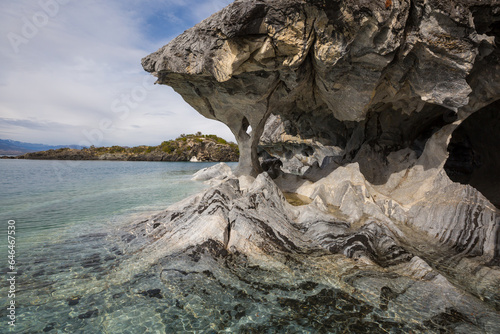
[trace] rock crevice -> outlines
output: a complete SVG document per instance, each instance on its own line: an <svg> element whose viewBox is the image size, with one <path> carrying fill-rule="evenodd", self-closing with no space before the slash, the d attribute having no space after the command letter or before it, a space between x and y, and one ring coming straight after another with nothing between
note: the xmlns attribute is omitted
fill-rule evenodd
<svg viewBox="0 0 500 334"><path fill-rule="evenodd" d="M186 32L142 61L145 70L157 76L159 84L170 85L203 115L226 123L237 138L241 154L238 168L229 182L238 182L238 193L220 225L220 242L228 252L236 252L276 270L288 259L321 254L347 259L355 259L372 269L352 269L353 277L336 281L342 289L359 288L357 277L373 290L383 291L375 304L386 310L403 295L410 296L429 281L429 290L464 291L486 308L500 309L500 255L499 164L498 150L500 83L500 3L496 1L455 0L451 1L425 0L362 1L252 0L235 2ZM460 300L458 309L440 297L435 307L442 312L418 316L420 324L431 331L451 330L457 326L462 330L493 332L491 324L499 325L497 312L490 320L472 320L464 314L468 301ZM287 205L282 192L308 199L298 208ZM418 306L408 302L399 312L414 312ZM409 280L397 288L393 284L400 274Z"/></svg>

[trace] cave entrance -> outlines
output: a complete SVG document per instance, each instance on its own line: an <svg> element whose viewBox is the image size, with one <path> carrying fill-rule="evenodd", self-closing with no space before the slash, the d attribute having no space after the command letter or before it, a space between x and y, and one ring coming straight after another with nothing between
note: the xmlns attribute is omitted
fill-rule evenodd
<svg viewBox="0 0 500 334"><path fill-rule="evenodd" d="M444 167L451 180L464 184L469 184L478 190L494 204L498 208L500 208L500 100L497 101L481 109L470 116L454 131L448 147L449 157Z"/></svg>

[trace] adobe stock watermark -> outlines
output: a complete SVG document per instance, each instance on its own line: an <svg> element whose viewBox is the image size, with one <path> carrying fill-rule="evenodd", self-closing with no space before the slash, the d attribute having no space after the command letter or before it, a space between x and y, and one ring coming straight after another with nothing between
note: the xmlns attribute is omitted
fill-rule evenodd
<svg viewBox="0 0 500 334"><path fill-rule="evenodd" d="M110 106L111 116L102 118L94 128L86 129L82 130L82 134L85 139L79 142L78 145L84 147L101 146L104 140L105 136L116 130L115 124L127 120L130 116L132 111L136 109L146 100L149 95L156 87L154 84L156 78L150 75L145 75L141 84L136 85L127 93L123 93L111 102ZM80 160L54 161L53 168L60 182L64 180L63 173L69 173L71 169L81 164Z"/></svg>
<svg viewBox="0 0 500 334"><path fill-rule="evenodd" d="M17 275L16 248L16 221L9 219L7 228L8 246L8 254L7 259L8 265L7 280L9 288L7 294L8 299L9 301L7 309L8 327L12 330L16 325L16 285Z"/></svg>
<svg viewBox="0 0 500 334"><path fill-rule="evenodd" d="M6 35L15 54L20 53L20 45L27 44L39 34L40 30L44 28L50 21L50 19L55 17L59 14L61 6L67 4L73 0L39 0L38 4L41 9L37 11L30 17L23 16L21 19L21 26L20 33L10 31Z"/></svg>

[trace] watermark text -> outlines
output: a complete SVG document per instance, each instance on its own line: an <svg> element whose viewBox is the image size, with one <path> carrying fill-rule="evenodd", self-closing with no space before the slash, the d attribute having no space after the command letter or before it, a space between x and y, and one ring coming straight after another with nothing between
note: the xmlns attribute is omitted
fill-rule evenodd
<svg viewBox="0 0 500 334"><path fill-rule="evenodd" d="M7 309L8 324L11 329L16 327L16 302L15 300L17 270L16 261L16 236L15 238L16 231L15 220L9 220L7 228L8 248L8 265L7 280L9 283L8 295L9 303Z"/></svg>

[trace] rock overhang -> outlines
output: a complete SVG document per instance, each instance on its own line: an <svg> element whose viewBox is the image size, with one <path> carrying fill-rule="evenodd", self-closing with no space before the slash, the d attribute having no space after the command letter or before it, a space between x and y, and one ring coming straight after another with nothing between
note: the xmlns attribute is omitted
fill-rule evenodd
<svg viewBox="0 0 500 334"><path fill-rule="evenodd" d="M328 241L310 239L336 249L350 240L371 240L359 246L368 258L391 252L404 255L410 250L422 257L407 270L418 272L425 261L445 274L446 278L498 308L500 304L498 270L500 247L500 212L476 189L452 181L448 176L450 163L445 167L450 151L449 142L458 147L468 144L458 138L470 134L474 147L489 156L486 170L493 170L497 160L494 141L481 139L480 124L489 123L490 132L499 125L495 115L500 93L500 52L497 45L500 34L500 1L379 1L347 0L343 1L253 0L237 1L183 34L158 51L143 59L144 68L158 77L158 83L170 85L190 104L204 116L221 121L228 125L237 138L241 154L237 175L256 176L262 171L259 157L279 159L265 164L303 175L280 174L272 169L273 182L262 173L252 188L251 182L240 188L241 204L253 209L256 193L248 190L266 184L269 189L258 192L275 194L275 203L281 203L280 190L310 197L313 201L289 220L312 219L306 224L327 224L329 228L335 224L318 220L334 213L353 226L342 235L328 234ZM471 169L459 157L471 157L468 150L464 156L451 151L455 170ZM464 177L474 178L477 185L485 180L480 169ZM265 216L273 208L262 205L256 209ZM284 217L296 211L279 204ZM469 119L472 125L464 122L478 111L489 115ZM379 240L380 253L368 254Z"/></svg>
<svg viewBox="0 0 500 334"><path fill-rule="evenodd" d="M257 175L260 171L256 150L269 115L273 114L291 122L301 138L325 142L338 141L342 149L357 150L361 145L346 145L355 141L353 137L368 128L372 135L363 137L360 142L380 142L384 148L391 146L384 144L394 131L387 128L409 123L406 115L415 116L414 128L422 128L421 123L436 123L418 116L426 109L430 119L443 118L446 109L456 113L466 110L469 114L479 102L473 91L476 58L482 58L481 50L495 49L492 32L482 26L480 33L475 29L474 14L486 16L489 8L494 12L494 3L482 4L479 11L475 1L456 1L454 8L436 1L418 2L394 1L388 6L384 2L354 1L237 1L184 33L158 51L143 59L144 69L158 76L158 83L170 85L189 103L204 116L222 121L229 126L239 142L242 155L240 173ZM381 113L390 124L378 135L369 122L375 117L379 123ZM489 87L488 96L481 96L480 100L497 98L498 89ZM246 125L252 126L252 133L247 134ZM415 133L413 139L421 137L423 133ZM353 152L345 152L346 156L354 156Z"/></svg>

